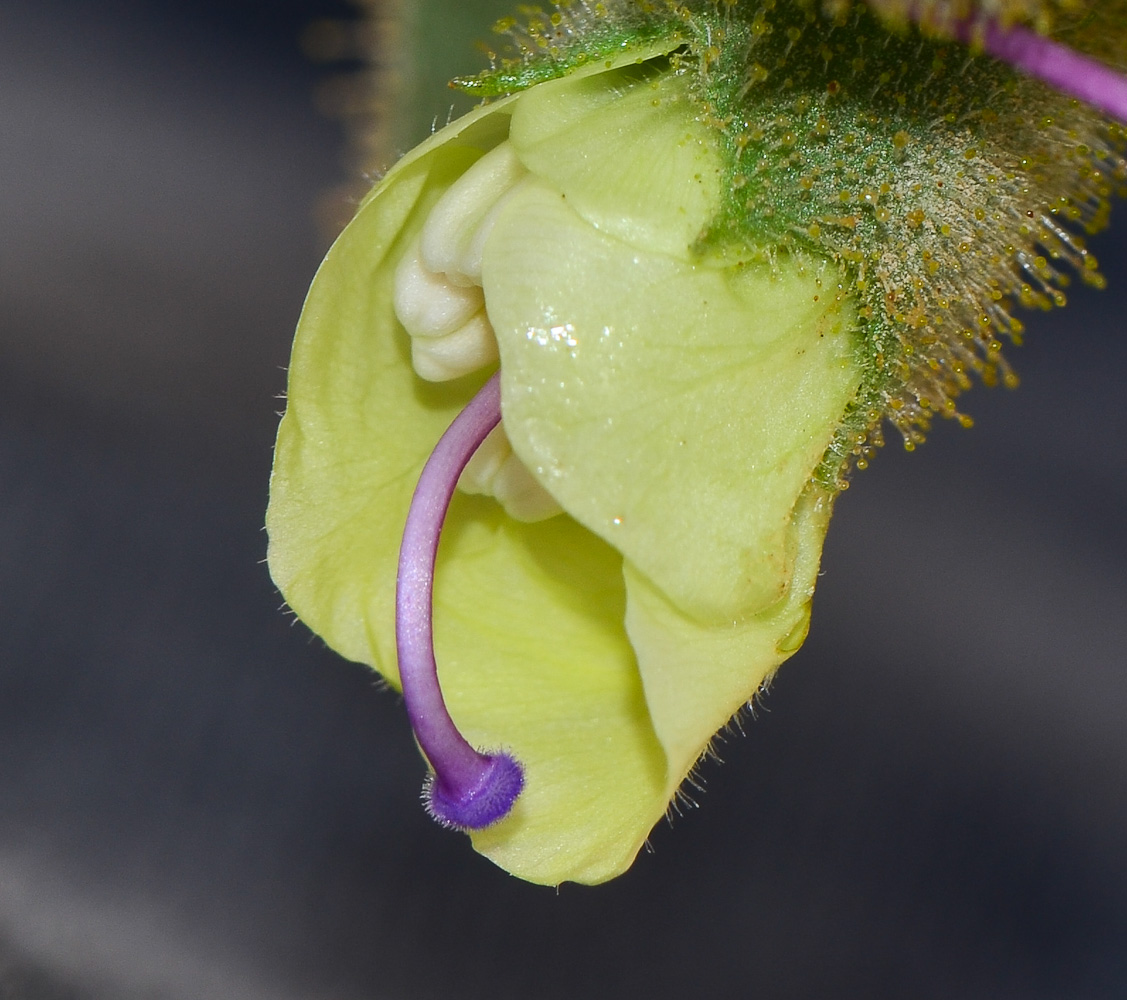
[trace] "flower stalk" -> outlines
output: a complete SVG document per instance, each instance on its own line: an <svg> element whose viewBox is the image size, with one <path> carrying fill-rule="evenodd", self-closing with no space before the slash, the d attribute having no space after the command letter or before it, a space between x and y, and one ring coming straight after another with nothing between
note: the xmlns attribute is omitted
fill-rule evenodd
<svg viewBox="0 0 1127 1000"><path fill-rule="evenodd" d="M956 36L964 43L980 45L985 53L1054 88L1086 103L1123 123L1127 123L1127 79L1119 72L1052 39L1019 25L1004 27L992 21L981 23L965 20L956 27Z"/></svg>

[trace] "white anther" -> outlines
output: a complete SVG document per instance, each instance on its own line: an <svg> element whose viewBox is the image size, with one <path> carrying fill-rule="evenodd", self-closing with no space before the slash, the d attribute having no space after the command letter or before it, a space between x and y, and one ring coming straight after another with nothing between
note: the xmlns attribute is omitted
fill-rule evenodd
<svg viewBox="0 0 1127 1000"><path fill-rule="evenodd" d="M411 336L412 364L417 376L432 382L450 381L499 361L498 345L485 307L481 273L484 247L504 201L526 172L507 141L483 156L446 191L431 210L418 237L402 256L394 275L393 306L397 318ZM502 424L497 426L479 447L463 471L458 486L464 492L493 496L513 519L527 522L540 521L562 512L555 500L544 490L512 450Z"/></svg>
<svg viewBox="0 0 1127 1000"><path fill-rule="evenodd" d="M479 447L463 471L458 486L463 492L493 496L516 521L533 522L546 519L562 512L560 506L539 484L515 454L501 424L492 431Z"/></svg>
<svg viewBox="0 0 1127 1000"><path fill-rule="evenodd" d="M492 495L492 484L503 463L512 453L511 446L502 424L498 424L487 436L474 453L464 468L458 482L458 488L467 493L474 494Z"/></svg>
<svg viewBox="0 0 1127 1000"><path fill-rule="evenodd" d="M543 520L561 513L562 509L553 497L537 482L528 469L514 453L507 458L493 480L493 494L512 518L519 521L532 522Z"/></svg>
<svg viewBox="0 0 1127 1000"><path fill-rule="evenodd" d="M412 364L416 373L426 381L441 382L457 378L497 361L499 354L495 336L484 307L460 328L451 333L436 337L412 337Z"/></svg>
<svg viewBox="0 0 1127 1000"><path fill-rule="evenodd" d="M451 284L445 277L426 268L421 257L420 242L417 238L397 267L394 279L393 303L396 316L412 337L437 337L452 333L465 325L484 306L484 295L479 285L461 286Z"/></svg>
<svg viewBox="0 0 1127 1000"><path fill-rule="evenodd" d="M428 270L444 274L456 285L481 284L481 251L490 225L481 233L482 225L489 220L498 201L526 172L507 140L487 153L465 172L443 195L431 211L424 225L421 240L422 260Z"/></svg>
<svg viewBox="0 0 1127 1000"><path fill-rule="evenodd" d="M458 263L459 275L480 285L483 283L482 273L485 244L503 207L515 189L510 188L494 203L470 238Z"/></svg>

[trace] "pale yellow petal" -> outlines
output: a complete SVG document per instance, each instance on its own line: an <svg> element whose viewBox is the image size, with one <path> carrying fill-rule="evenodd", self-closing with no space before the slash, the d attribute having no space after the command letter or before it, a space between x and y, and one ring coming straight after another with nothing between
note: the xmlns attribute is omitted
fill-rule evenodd
<svg viewBox="0 0 1127 1000"><path fill-rule="evenodd" d="M627 596L626 629L637 655L650 715L668 761L671 794L713 738L805 640L823 543L833 501L820 487L812 486L805 491L788 522L786 553L790 586L784 598L775 606L744 621L704 626L678 610L642 575L628 564L625 569Z"/></svg>
<svg viewBox="0 0 1127 1000"><path fill-rule="evenodd" d="M695 265L664 254L647 252L591 228L552 187L528 179L511 195L487 245L484 276L487 306L501 350L503 403L507 433L517 455L568 513L616 547L681 612L707 625L741 620L778 602L789 584L785 541L791 512L832 438L859 382L851 303L839 290L837 272L829 263L792 258L727 267Z"/></svg>

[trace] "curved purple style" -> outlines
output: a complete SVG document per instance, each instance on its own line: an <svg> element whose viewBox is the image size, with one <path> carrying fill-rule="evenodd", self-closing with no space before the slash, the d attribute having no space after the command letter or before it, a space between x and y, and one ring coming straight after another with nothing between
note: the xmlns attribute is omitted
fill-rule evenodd
<svg viewBox="0 0 1127 1000"><path fill-rule="evenodd" d="M1127 77L1102 63L1020 25L1005 28L990 20L969 19L953 24L954 35L965 44L980 45L984 52L1045 83L1057 90L1085 102L1123 123L1127 123ZM921 10L914 10L915 19L926 21L926 17Z"/></svg>
<svg viewBox="0 0 1127 1000"><path fill-rule="evenodd" d="M396 634L400 675L408 716L417 740L433 770L424 787L423 796L427 810L440 824L467 831L488 826L507 816L524 785L523 768L506 752L482 753L474 749L459 732L447 710L439 684L433 647L432 606L435 562L441 530L459 476L472 455L501 418L499 372L487 382L446 430L426 463L414 491L401 544L397 579Z"/></svg>

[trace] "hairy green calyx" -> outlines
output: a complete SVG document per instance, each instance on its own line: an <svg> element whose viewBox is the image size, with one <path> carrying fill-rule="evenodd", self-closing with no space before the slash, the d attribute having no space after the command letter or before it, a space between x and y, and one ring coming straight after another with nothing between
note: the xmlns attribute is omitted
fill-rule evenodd
<svg viewBox="0 0 1127 1000"><path fill-rule="evenodd" d="M1001 354L1003 340L1019 341L1023 328L1016 309L1063 305L1071 271L1095 286L1103 282L1080 234L1104 227L1111 199L1127 181L1124 129L1078 103L957 42L906 27L895 30L865 6L836 3L831 14L799 0L634 0L567 3L498 25L510 49L485 74L456 84L485 97L509 93L615 54L627 39L668 38L675 70L689 78L700 121L717 131L726 161L721 209L695 244L700 255L725 255L748 245L771 247L774 256L814 252L837 263L843 284L825 293L852 295L860 321L861 388L815 476L825 485L840 488L852 463L862 467L882 440L881 422L888 418L911 449L923 439L936 413L969 423L954 403L976 372L986 384L1017 382ZM1007 14L1094 43L1093 14L1076 5L1024 4ZM932 3L935 25L962 14L951 4ZM1101 56L1121 64L1125 53L1103 51ZM891 2L884 7L894 18L902 8Z"/></svg>

